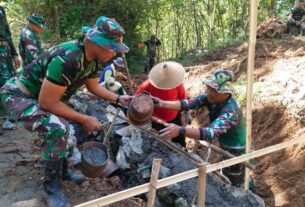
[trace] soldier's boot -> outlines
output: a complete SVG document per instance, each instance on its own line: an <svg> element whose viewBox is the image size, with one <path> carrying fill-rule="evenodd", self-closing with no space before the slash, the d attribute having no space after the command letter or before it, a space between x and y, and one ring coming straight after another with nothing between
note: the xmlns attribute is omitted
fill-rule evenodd
<svg viewBox="0 0 305 207"><path fill-rule="evenodd" d="M62 176L63 180L66 180L74 182L78 184L80 184L85 181L85 177L82 173L81 175L81 172L75 173L71 170L68 169L68 162L66 158L64 158L63 161L63 165Z"/></svg>
<svg viewBox="0 0 305 207"><path fill-rule="evenodd" d="M53 159L46 161L44 161L44 171L45 175L44 182L44 197L48 206L51 207L71 207L71 204L67 196L63 193L61 188L62 176L63 159L61 158L59 159Z"/></svg>
<svg viewBox="0 0 305 207"><path fill-rule="evenodd" d="M3 129L6 130L12 130L16 128L16 125L11 122L8 118L6 118L3 123L2 126Z"/></svg>

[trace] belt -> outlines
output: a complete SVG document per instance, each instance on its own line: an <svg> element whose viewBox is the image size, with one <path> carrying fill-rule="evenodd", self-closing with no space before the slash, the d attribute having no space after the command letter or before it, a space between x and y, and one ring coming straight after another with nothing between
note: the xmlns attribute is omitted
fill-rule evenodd
<svg viewBox="0 0 305 207"><path fill-rule="evenodd" d="M30 92L26 87L19 79L20 78L16 78L15 82L18 87L22 92L23 93L28 96L32 96Z"/></svg>
<svg viewBox="0 0 305 207"><path fill-rule="evenodd" d="M7 41L1 41L0 39L0 46L6 46L8 44Z"/></svg>

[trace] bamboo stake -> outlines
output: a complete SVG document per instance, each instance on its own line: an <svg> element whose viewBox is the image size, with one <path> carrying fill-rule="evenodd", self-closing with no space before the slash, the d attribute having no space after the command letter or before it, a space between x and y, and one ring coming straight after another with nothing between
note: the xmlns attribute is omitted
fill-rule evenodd
<svg viewBox="0 0 305 207"><path fill-rule="evenodd" d="M147 207L153 207L154 205L156 192L157 186L158 177L160 168L160 166L162 159L158 158L157 159L153 159L153 163L152 168L150 182L149 192L148 196Z"/></svg>
<svg viewBox="0 0 305 207"><path fill-rule="evenodd" d="M198 199L197 206L200 207L205 207L206 188L206 183L207 169L207 165L205 164L199 164L198 167Z"/></svg>
<svg viewBox="0 0 305 207"><path fill-rule="evenodd" d="M128 67L125 53L122 53L122 59L123 57L125 67L127 74L128 79L129 87L132 93L133 96L134 92L131 81L131 79Z"/></svg>
<svg viewBox="0 0 305 207"><path fill-rule="evenodd" d="M205 161L199 157L195 157L191 154L181 149L172 143L173 142L167 141L162 139L159 134L153 132L146 128L142 126L133 125L142 131L148 134L152 137L156 139L169 148L173 151L181 155L182 156L195 164L203 163ZM226 184L231 184L230 180L225 176L220 173L221 172L215 171L214 174L216 176L223 180L223 182L228 183ZM167 124L167 123L161 120L154 117L151 117L157 121L161 124ZM118 115L119 118L129 123L129 120L122 116ZM106 113L113 113L113 112L105 110L104 108L99 108ZM207 164L209 164L208 161Z"/></svg>
<svg viewBox="0 0 305 207"><path fill-rule="evenodd" d="M56 36L56 40L59 41L60 37L59 21L59 16L57 4L55 7L54 5L55 20L55 30L56 28L55 32Z"/></svg>
<svg viewBox="0 0 305 207"><path fill-rule="evenodd" d="M305 141L305 137L299 133L299 137L295 137L288 141L261 149L244 155L227 160L217 163L208 165L206 171L208 173L227 167L255 158L286 148L287 148ZM132 188L115 193L93 200L87 202L82 204L76 205L76 207L99 207L114 203L123 200L149 191L149 182ZM157 185L157 189L176 183L190 179L198 176L198 169L194 169L176 175L158 180Z"/></svg>
<svg viewBox="0 0 305 207"><path fill-rule="evenodd" d="M199 143L208 148L210 148L215 151L229 158L233 158L236 157L236 156L227 151L220 148L208 142L204 141L199 141ZM255 168L252 164L246 162L241 164L245 165L244 166L252 170L256 169Z"/></svg>
<svg viewBox="0 0 305 207"><path fill-rule="evenodd" d="M114 156L111 150L110 145L110 134L114 124L115 124L115 123L120 111L120 108L117 108L116 113L110 125L110 126L107 131L104 137L103 144L107 146L108 155L112 161L113 159L114 161Z"/></svg>
<svg viewBox="0 0 305 207"><path fill-rule="evenodd" d="M247 98L246 119L246 153L249 153L251 149L251 145L252 123L252 104L253 82L253 72L254 66L255 50L256 40L257 20L257 16L258 0L249 0L250 8L250 26L248 48L248 63L247 68L248 66L247 75ZM245 171L245 175L244 190L248 191L249 187L249 172L250 172L248 168L246 168Z"/></svg>

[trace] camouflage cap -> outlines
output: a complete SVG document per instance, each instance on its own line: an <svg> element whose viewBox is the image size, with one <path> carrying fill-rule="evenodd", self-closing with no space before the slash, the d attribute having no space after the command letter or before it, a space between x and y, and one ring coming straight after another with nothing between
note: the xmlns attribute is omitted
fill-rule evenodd
<svg viewBox="0 0 305 207"><path fill-rule="evenodd" d="M127 46L123 43L122 42L122 38L125 33L125 31L122 26L113 19L109 18L105 16L100 16L96 21L96 23L94 27L86 32L86 38L87 38L99 46L100 46L110 51L114 51L123 53L127 53L129 50L128 46Z"/></svg>
<svg viewBox="0 0 305 207"><path fill-rule="evenodd" d="M38 26L43 29L46 29L47 28L46 24L45 19L44 17L36 13L31 14L33 15L27 17L27 21L28 20Z"/></svg>
<svg viewBox="0 0 305 207"><path fill-rule="evenodd" d="M217 69L209 78L203 81L205 84L215 89L217 92L222 93L228 93L233 94L233 88L231 82L232 81L234 76L232 71L224 69Z"/></svg>
<svg viewBox="0 0 305 207"><path fill-rule="evenodd" d="M121 68L125 68L124 62L122 58L121 57L117 57L113 62L114 64Z"/></svg>

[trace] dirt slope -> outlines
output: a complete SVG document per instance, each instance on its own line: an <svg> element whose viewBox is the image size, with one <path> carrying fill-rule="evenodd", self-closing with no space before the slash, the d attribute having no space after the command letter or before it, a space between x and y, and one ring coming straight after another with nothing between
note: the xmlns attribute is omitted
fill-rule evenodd
<svg viewBox="0 0 305 207"><path fill-rule="evenodd" d="M286 39L280 40L271 40L259 41L257 45L256 52L254 79L254 88L253 133L253 145L256 150L291 139L293 135L303 128L304 121L305 97L305 88L303 84L305 75L304 39ZM265 201L268 206L295 206L303 207L305 204L305 160L304 154L305 144L298 145L255 160L256 168L254 173L256 186L258 193ZM185 86L189 96L193 96L199 93L204 89L201 80L210 75L213 69L220 67L230 68L235 72L237 83L245 83L247 61L245 57L247 50L245 43L240 45L233 46L218 49L210 55L207 55L198 66L192 66L187 68L188 74ZM196 127L206 123L207 119L206 111L202 110L198 112L193 112L194 119L192 126ZM244 85L240 87L245 89Z"/></svg>
<svg viewBox="0 0 305 207"><path fill-rule="evenodd" d="M303 117L305 112L305 90L303 86L303 81L305 76L304 39L295 39L271 40L259 41L256 48L254 96L253 125L253 148L258 149L288 140L302 128L305 122ZM16 131L6 131L4 135L0 136L0 206L11 206L12 203L23 200L36 199L39 207L44 205L41 200L42 174L40 169L38 145L35 135L28 133L20 125ZM256 159L255 182L258 193L265 201L268 206L303 207L305 202L305 162L304 153L305 145L303 144L279 152ZM185 86L190 97L198 94L203 88L201 80L208 76L216 67L228 67L235 71L237 81L243 89L246 73L246 58L247 48L245 44L220 48L202 58L201 61L187 68L187 76ZM87 180L81 187L65 181L64 190L72 200L74 204L102 196L119 190L118 180L114 179L96 180ZM200 126L208 122L205 109L191 112L194 117L193 126ZM137 200L131 199L112 206L145 206ZM146 78L145 74L133 76L133 84L134 88ZM128 89L127 77L123 73L119 76L124 86Z"/></svg>

